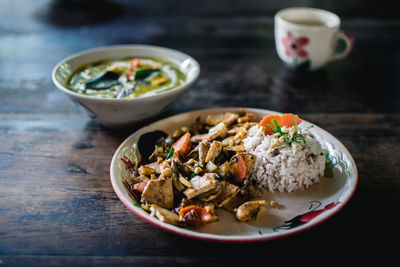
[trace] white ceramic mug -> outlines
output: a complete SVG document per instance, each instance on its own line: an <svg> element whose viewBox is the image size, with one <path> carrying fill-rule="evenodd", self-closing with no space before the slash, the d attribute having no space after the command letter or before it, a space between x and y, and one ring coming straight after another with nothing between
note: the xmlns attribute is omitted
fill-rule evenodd
<svg viewBox="0 0 400 267"><path fill-rule="evenodd" d="M276 47L279 57L288 65L296 69L314 70L324 66L328 63L337 60L342 59L349 55L353 48L353 40L351 36L346 33L340 31L340 19L336 14L322 9L299 7L294 7L281 10L275 16L275 39Z"/></svg>

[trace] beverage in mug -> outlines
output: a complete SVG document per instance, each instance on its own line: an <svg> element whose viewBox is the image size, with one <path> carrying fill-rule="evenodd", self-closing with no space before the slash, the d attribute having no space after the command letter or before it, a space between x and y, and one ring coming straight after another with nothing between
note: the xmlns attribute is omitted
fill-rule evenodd
<svg viewBox="0 0 400 267"><path fill-rule="evenodd" d="M281 10L275 16L275 42L278 55L286 64L293 68L298 69L313 70L325 66L327 63L347 57L350 53L353 47L353 40L351 36L346 33L340 31L340 18L335 14L325 10L313 8L296 7Z"/></svg>

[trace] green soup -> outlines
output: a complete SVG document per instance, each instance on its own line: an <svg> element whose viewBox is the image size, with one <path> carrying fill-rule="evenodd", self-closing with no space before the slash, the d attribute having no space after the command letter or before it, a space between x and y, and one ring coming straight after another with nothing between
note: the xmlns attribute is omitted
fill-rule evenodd
<svg viewBox="0 0 400 267"><path fill-rule="evenodd" d="M130 99L138 97L156 94L182 85L185 81L185 76L174 63L158 58L141 58L114 59L97 62L85 65L80 68L73 74L68 82L68 88L73 91L81 94L103 98L120 98Z"/></svg>

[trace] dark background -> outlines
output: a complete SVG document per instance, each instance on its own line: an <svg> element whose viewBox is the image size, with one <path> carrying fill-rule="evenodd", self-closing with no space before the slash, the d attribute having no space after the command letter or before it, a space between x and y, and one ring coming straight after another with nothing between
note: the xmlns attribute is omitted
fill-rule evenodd
<svg viewBox="0 0 400 267"><path fill-rule="evenodd" d="M13 265L31 264L36 265L147 265L222 265L228 262L250 262L283 257L282 262L317 263L317 254L326 258L322 262L343 261L347 257L366 260L376 258L383 262L394 257L391 244L399 238L397 214L400 197L400 75L400 17L394 1L306 1L216 0L92 1L0 0L0 264ZM115 44L150 44L169 47L189 54L198 60L201 66L201 73L198 80L165 116L199 108L227 106L247 106L295 113L329 131L345 144L355 159L359 173L359 183L355 194L347 206L330 220L306 232L274 241L254 244L218 244L188 239L165 232L143 221L130 212L118 199L111 188L108 171L110 160L116 148L135 129L113 130L105 128L95 120L90 120L80 108L52 84L51 71L60 60L73 53L95 47ZM320 70L309 73L296 73L286 68L276 55L274 42L273 17L278 10L291 6L308 6L326 9L340 15L343 29L355 38L355 49L347 59L333 63Z"/></svg>

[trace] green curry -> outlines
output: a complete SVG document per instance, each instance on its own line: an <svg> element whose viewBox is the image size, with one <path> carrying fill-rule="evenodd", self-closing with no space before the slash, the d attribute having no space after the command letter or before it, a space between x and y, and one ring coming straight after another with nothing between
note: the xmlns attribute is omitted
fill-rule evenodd
<svg viewBox="0 0 400 267"><path fill-rule="evenodd" d="M68 88L73 91L81 94L103 98L120 98L130 99L143 96L156 94L180 86L185 82L185 76L174 63L158 58L128 58L124 59L119 59L107 60L85 65L78 69L71 77L68 83Z"/></svg>

